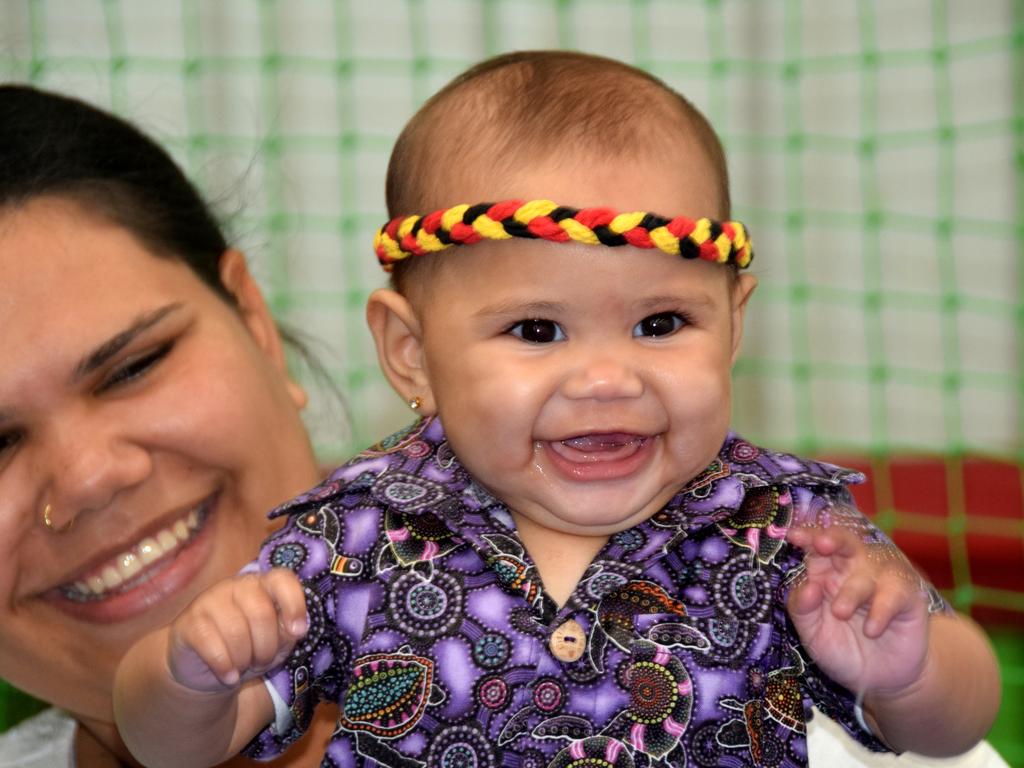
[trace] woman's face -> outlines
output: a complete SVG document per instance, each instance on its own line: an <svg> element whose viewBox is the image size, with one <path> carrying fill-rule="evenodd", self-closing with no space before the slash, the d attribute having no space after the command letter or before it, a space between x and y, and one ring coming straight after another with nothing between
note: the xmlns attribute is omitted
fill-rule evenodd
<svg viewBox="0 0 1024 768"><path fill-rule="evenodd" d="M0 211L0 677L84 718L109 719L112 676L122 654L141 634L172 619L199 590L231 574L252 557L269 529L265 512L317 480L315 463L299 414L305 395L286 375L277 331L239 253L229 251L221 261L221 276L240 304L233 308L207 288L182 261L155 256L124 229L66 200L41 197L24 206ZM55 530L47 529L42 516L47 504Z"/></svg>

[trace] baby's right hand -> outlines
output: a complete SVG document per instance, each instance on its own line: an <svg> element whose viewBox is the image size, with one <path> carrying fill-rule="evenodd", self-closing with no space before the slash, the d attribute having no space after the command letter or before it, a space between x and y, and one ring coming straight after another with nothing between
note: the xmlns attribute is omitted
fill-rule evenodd
<svg viewBox="0 0 1024 768"><path fill-rule="evenodd" d="M265 573L239 576L219 583L199 595L170 626L167 650L167 663L173 679L189 689L206 692L224 692L277 666L287 657L295 643L309 629L302 586L294 573L286 569L273 569Z"/></svg>

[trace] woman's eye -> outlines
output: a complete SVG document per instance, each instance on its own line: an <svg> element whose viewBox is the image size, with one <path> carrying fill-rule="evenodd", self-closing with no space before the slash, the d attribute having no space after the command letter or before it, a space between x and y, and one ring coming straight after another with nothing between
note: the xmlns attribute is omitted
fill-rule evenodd
<svg viewBox="0 0 1024 768"><path fill-rule="evenodd" d="M140 355L130 358L121 365L113 370L110 374L101 384L97 391L101 392L137 379L144 375L164 358L170 351L173 346L173 342L169 342Z"/></svg>
<svg viewBox="0 0 1024 768"><path fill-rule="evenodd" d="M0 456L16 445L20 438L20 435L16 432L12 431L10 432L0 433Z"/></svg>
<svg viewBox="0 0 1024 768"><path fill-rule="evenodd" d="M548 320L538 319L519 321L509 329L508 333L530 343L542 344L565 340L565 334L557 323Z"/></svg>
<svg viewBox="0 0 1024 768"><path fill-rule="evenodd" d="M677 331L687 323L679 314L668 312L650 315L640 321L633 329L633 337L657 337L669 335Z"/></svg>

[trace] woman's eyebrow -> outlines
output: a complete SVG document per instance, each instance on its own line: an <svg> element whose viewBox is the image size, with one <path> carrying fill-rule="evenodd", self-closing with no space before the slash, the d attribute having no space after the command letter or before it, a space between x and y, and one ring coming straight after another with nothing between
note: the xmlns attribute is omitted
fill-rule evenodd
<svg viewBox="0 0 1024 768"><path fill-rule="evenodd" d="M102 343L84 357L76 367L72 378L73 382L77 382L101 366L139 335L158 323L168 315L182 308L183 303L172 303L142 314L129 326Z"/></svg>

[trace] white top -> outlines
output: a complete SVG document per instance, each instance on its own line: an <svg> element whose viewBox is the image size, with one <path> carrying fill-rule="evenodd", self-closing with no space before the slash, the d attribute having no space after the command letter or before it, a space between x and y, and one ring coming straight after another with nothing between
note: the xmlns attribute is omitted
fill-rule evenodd
<svg viewBox="0 0 1024 768"><path fill-rule="evenodd" d="M48 709L20 723L12 729L0 734L0 768L74 768L75 762L73 751L76 723L68 714L56 709Z"/></svg>
<svg viewBox="0 0 1024 768"><path fill-rule="evenodd" d="M1008 768L1007 764L986 741L969 752L958 757L944 759L926 758L908 753L899 755L872 753L848 737L836 723L816 712L808 727L808 746L811 765L841 768L925 768ZM75 768L73 748L76 723L64 712L54 709L49 709L21 723L9 731L0 734L0 768Z"/></svg>
<svg viewBox="0 0 1024 768"><path fill-rule="evenodd" d="M910 752L899 755L891 753L874 753L847 736L839 725L815 710L813 719L808 725L808 740L809 762L810 766L842 766L876 768L1010 768L987 741L980 742L976 747L960 756L949 758L924 757Z"/></svg>

